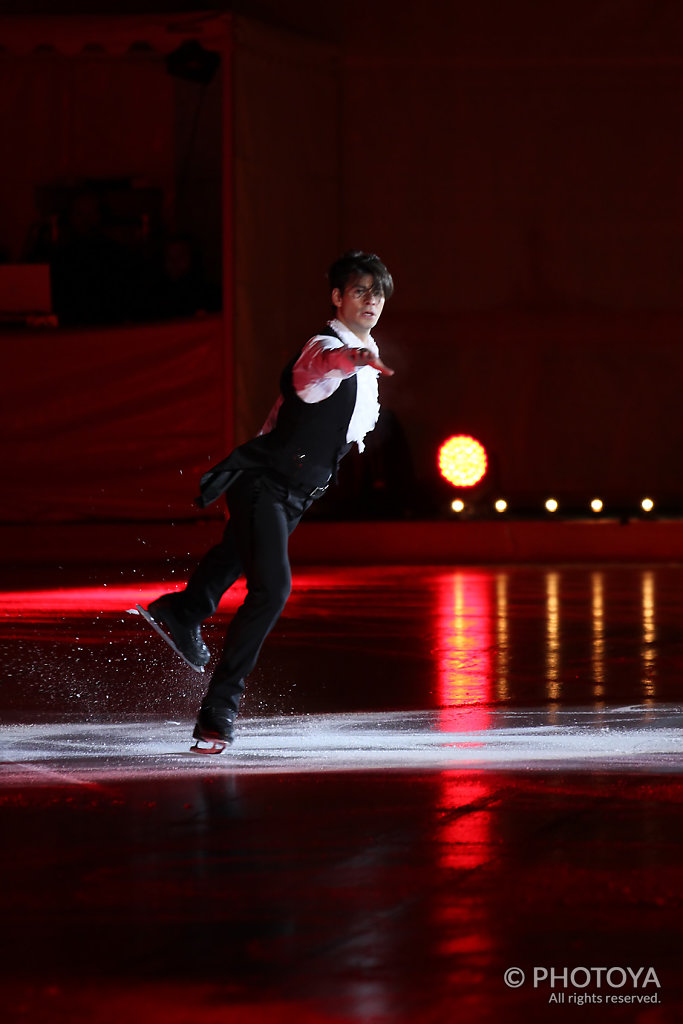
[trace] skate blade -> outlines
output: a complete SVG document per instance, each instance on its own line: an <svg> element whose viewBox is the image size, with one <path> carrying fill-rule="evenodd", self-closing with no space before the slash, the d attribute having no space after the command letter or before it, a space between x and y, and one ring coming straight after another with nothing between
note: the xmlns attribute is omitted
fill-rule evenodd
<svg viewBox="0 0 683 1024"><path fill-rule="evenodd" d="M171 637L163 629L149 613L149 612L139 604L135 606L137 611L164 641L169 645L176 655L182 659L185 663L195 671L199 673L204 673L204 666L198 666L187 659L184 655L175 645Z"/></svg>
<svg viewBox="0 0 683 1024"><path fill-rule="evenodd" d="M197 739L190 749L193 753L214 754L221 754L227 745L226 741L218 740L205 740Z"/></svg>

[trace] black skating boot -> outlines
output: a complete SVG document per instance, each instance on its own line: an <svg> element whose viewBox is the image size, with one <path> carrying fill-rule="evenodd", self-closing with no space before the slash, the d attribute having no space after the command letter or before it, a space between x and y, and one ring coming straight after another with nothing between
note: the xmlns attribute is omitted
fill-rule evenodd
<svg viewBox="0 0 683 1024"><path fill-rule="evenodd" d="M187 625L178 615L174 607L175 594L167 594L154 601L145 609L139 605L135 605L138 611L152 627L186 663L198 672L202 672L210 659L210 652L203 639L199 625Z"/></svg>
<svg viewBox="0 0 683 1024"><path fill-rule="evenodd" d="M196 742L190 749L196 752L213 754L222 752L227 744L232 744L233 740L234 724L236 714L226 708L207 706L200 709L196 724L193 733L193 738Z"/></svg>

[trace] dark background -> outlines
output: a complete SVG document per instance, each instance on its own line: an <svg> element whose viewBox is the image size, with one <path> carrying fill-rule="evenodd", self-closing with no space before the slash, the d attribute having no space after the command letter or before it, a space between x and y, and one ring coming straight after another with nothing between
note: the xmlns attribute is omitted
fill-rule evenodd
<svg viewBox="0 0 683 1024"><path fill-rule="evenodd" d="M197 338L174 322L166 326L175 359L152 358L143 331L135 345L150 364L131 407L125 374L98 373L95 353L121 349L119 328L90 337L90 383L74 393L65 382L46 422L41 390L30 390L38 355L46 385L82 354L84 342L65 329L38 343L5 339L11 386L4 520L45 515L39 502L19 502L20 474L40 460L46 433L53 444L52 466L67 461L73 472L55 474L50 517L191 516L193 488L184 482L229 445L258 431L271 403L280 366L329 314L324 270L339 251L351 246L378 251L395 275L397 291L375 333L396 376L382 385L389 416L368 457L383 490L381 501L358 466L350 468L336 507L343 515L356 491L372 515L431 515L442 506L434 469L436 445L452 432L473 433L491 456L484 498L502 495L526 510L553 493L566 508L583 508L597 493L613 508L632 508L646 492L671 513L683 510L679 468L683 431L678 413L682 354L683 152L681 142L683 12L675 2L422 2L343 5L273 2L224 5L221 42L180 19L204 4L171 4L116 4L115 12L140 18L151 46L113 49L113 21L105 17L83 44L83 15L114 15L114 5L4 4L7 15L20 14L29 43L0 50L11 157L5 168L3 247L14 260L35 209L36 190L55 178L137 176L163 192L165 219L193 232L202 248L207 278L223 284L223 306L189 395L182 386ZM222 69L200 96L200 86L168 76L164 61L171 46L193 36L222 54ZM46 46L43 13L68 15L78 52ZM73 410L93 401L92 379L96 377L104 411L96 432L75 428ZM58 82L62 115L36 124L40 88L54 97ZM159 46L152 37L176 12L181 26ZM136 444L123 452L118 444L123 423ZM197 441L177 447L175 422ZM98 499L79 483L100 474ZM154 466L154 488L144 481Z"/></svg>

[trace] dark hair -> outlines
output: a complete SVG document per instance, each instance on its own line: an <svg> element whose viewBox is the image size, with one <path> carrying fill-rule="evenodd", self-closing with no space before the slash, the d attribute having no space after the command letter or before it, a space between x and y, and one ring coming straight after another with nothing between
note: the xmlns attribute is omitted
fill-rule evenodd
<svg viewBox="0 0 683 1024"><path fill-rule="evenodd" d="M374 281L374 285L386 299L391 298L394 290L393 279L387 268L377 255L357 250L348 250L333 263L328 272L328 278L331 290L338 288L342 295L348 283L366 275L371 275Z"/></svg>

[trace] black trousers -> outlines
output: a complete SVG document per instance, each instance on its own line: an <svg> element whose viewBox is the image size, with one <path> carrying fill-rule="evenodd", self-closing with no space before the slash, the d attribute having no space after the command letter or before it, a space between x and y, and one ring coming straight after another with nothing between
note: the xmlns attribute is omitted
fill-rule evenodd
<svg viewBox="0 0 683 1024"><path fill-rule="evenodd" d="M186 589L177 596L178 610L189 624L199 624L215 612L222 596L242 574L246 577L247 596L229 625L220 659L213 673L202 706L221 707L237 713L247 676L255 666L263 643L280 616L291 592L291 572L288 554L288 539L312 501L310 497L293 491L275 479L262 473L244 472L226 493L230 515L222 540L203 557L187 583Z"/></svg>

